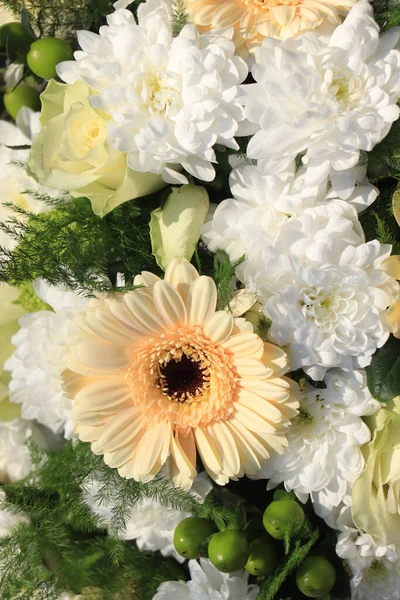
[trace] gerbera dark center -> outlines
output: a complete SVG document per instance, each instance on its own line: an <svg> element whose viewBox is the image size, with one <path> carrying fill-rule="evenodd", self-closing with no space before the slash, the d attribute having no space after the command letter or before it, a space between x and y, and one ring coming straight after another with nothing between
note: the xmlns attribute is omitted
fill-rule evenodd
<svg viewBox="0 0 400 600"><path fill-rule="evenodd" d="M203 389L206 383L206 378L203 370L199 362L192 360L184 354L180 359L173 358L159 368L160 377L159 384L164 394L168 396L171 400L175 400L183 402L189 398L198 396Z"/></svg>

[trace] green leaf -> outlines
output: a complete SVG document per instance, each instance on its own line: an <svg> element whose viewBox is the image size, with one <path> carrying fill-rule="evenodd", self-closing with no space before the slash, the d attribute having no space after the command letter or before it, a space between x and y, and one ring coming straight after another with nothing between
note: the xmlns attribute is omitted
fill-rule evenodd
<svg viewBox="0 0 400 600"><path fill-rule="evenodd" d="M400 395L400 339L391 336L386 344L376 352L369 367L366 369L368 386L370 391L374 398L382 402L387 402Z"/></svg>

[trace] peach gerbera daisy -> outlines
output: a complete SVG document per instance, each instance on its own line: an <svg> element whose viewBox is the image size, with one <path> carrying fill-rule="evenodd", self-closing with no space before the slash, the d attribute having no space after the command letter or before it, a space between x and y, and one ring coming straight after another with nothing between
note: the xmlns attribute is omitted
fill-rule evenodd
<svg viewBox="0 0 400 600"><path fill-rule="evenodd" d="M201 276L188 261L175 259L169 264L163 281L147 271L136 277L135 284L143 287L127 293L91 300L88 309L76 319L82 335L70 349L65 384L66 393L75 401L72 416L76 426L75 430L81 440L91 442L93 452L104 455L105 464L118 469L121 476L147 482L156 475L169 456L169 471L176 484L189 488L196 474L197 451L207 471L217 483L224 484L243 475L255 476L273 452L282 453L287 445L285 434L290 418L297 414L298 399L292 394L292 381L281 377L287 366L286 354L279 348L263 342L253 331L252 325L243 319L236 319L227 311L216 311L217 289L211 277Z"/></svg>
<svg viewBox="0 0 400 600"><path fill-rule="evenodd" d="M212 29L223 27L234 27L234 39L238 54L246 57L254 46L260 45L265 37L284 39L295 37L308 31L320 28L321 32L331 31L342 21L357 0L185 0L187 13L190 20L197 25L202 32Z"/></svg>

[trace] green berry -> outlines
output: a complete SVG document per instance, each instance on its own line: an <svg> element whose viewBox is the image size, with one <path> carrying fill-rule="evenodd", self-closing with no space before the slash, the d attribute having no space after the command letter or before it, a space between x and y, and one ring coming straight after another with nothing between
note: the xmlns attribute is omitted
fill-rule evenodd
<svg viewBox="0 0 400 600"><path fill-rule="evenodd" d="M291 537L295 536L302 528L305 518L304 511L296 501L292 500L278 500L272 502L266 509L263 516L263 524L267 532L274 538L280 540L284 539L286 532Z"/></svg>
<svg viewBox="0 0 400 600"><path fill-rule="evenodd" d="M225 573L229 573L244 568L247 562L249 555L249 546L245 534L241 531L229 529L215 534L211 539L208 546L208 553L210 562L218 569Z"/></svg>
<svg viewBox="0 0 400 600"><path fill-rule="evenodd" d="M46 80L57 77L56 66L61 62L73 59L73 52L68 43L63 40L54 38L43 38L33 42L27 55L27 63L32 72L36 75Z"/></svg>
<svg viewBox="0 0 400 600"><path fill-rule="evenodd" d="M14 89L7 92L4 96L4 105L7 111L14 120L15 120L20 109L24 106L26 106L36 111L40 110L41 106L40 97L38 91L34 88L28 85L21 83Z"/></svg>
<svg viewBox="0 0 400 600"><path fill-rule="evenodd" d="M5 24L0 27L0 46L6 48L10 59L14 60L21 54L25 54L29 51L30 46L34 39L32 35L28 33L20 22L11 22Z"/></svg>
<svg viewBox="0 0 400 600"><path fill-rule="evenodd" d="M214 533L216 529L213 522L206 519L194 517L188 517L180 522L176 528L174 534L174 544L175 548L180 555L187 559L192 559L197 558L200 554L200 548L203 541L208 537Z"/></svg>
<svg viewBox="0 0 400 600"><path fill-rule="evenodd" d="M296 574L296 584L301 593L310 598L316 598L328 594L334 586L336 579L336 571L332 564L325 558L317 556L310 556L304 560Z"/></svg>
<svg viewBox="0 0 400 600"><path fill-rule="evenodd" d="M271 574L275 569L278 562L276 549L272 543L262 538L253 541L249 546L249 556L245 568L249 573L255 576L263 576Z"/></svg>

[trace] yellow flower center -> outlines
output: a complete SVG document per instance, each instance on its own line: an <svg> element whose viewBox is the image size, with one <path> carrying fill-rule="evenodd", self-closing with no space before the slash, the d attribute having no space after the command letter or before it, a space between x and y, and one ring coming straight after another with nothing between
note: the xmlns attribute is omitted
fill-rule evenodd
<svg viewBox="0 0 400 600"><path fill-rule="evenodd" d="M165 71L160 70L154 73L149 73L143 82L143 88L142 95L143 99L152 112L158 113L166 116L169 112L178 110L181 106L180 83L176 77Z"/></svg>

